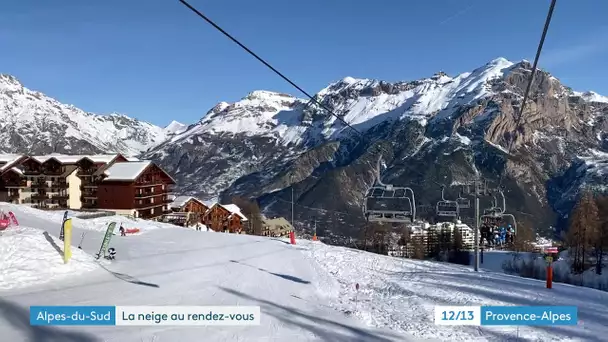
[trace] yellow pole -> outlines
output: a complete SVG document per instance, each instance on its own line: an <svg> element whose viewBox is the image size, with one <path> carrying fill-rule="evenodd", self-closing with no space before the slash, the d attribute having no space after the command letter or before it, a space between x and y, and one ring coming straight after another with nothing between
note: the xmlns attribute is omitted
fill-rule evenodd
<svg viewBox="0 0 608 342"><path fill-rule="evenodd" d="M64 227L63 226L64 234L64 263L67 264L71 258L72 254L71 248L72 232L72 223L71 219L72 218L68 219L63 223Z"/></svg>

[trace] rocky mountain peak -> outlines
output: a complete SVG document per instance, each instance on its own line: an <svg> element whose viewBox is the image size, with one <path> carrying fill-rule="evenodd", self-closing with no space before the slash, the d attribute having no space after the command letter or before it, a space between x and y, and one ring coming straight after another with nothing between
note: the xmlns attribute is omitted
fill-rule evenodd
<svg viewBox="0 0 608 342"><path fill-rule="evenodd" d="M23 86L22 85L17 78L11 75L5 74L0 74L0 93L5 93L21 91L23 90Z"/></svg>
<svg viewBox="0 0 608 342"><path fill-rule="evenodd" d="M101 116L87 113L26 89L20 92L0 92L0 151L23 152L24 146L34 146L44 154L50 145L59 153L63 149L124 152L143 151L152 146L142 157L155 160L176 177L183 193L195 195L208 200L222 198L229 200L235 195L257 198L267 212L283 216L288 208L283 206L293 188L298 205L347 213L346 218L328 217L327 226L353 230L360 220L362 194L373 181L372 167L378 158L378 144L383 144L387 168L384 176L391 184L412 186L423 216L430 214L440 195L437 183L457 185L479 174L490 182L502 182L508 189L507 209L517 216L538 218L537 223L552 220L552 215L568 213L568 204L553 200L552 193L567 192L575 195L578 188L566 188L566 184L583 184L579 182L552 182L565 174L574 179L593 183L604 178L588 175L598 168L586 163L585 173L579 170L581 159L592 149L603 153L608 151L608 99L592 92L576 92L545 71L538 70L519 128L516 120L531 69L528 61L512 62L504 58L497 58L473 70L452 76L439 72L427 78L397 82L346 77L325 87L315 95L317 100L364 135L353 138L353 132L323 108L308 100L266 90L253 91L238 101L217 103L198 123L188 126L173 122L163 129L122 115ZM320 213L299 209L296 219L302 220ZM17 89L13 80L4 75L2 83ZM512 138L516 148L508 154L506 148ZM577 173L564 171L577 166Z"/></svg>

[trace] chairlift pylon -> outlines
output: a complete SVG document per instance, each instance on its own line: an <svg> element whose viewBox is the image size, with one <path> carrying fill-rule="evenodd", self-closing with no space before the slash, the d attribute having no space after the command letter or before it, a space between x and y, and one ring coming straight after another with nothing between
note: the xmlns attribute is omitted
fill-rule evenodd
<svg viewBox="0 0 608 342"><path fill-rule="evenodd" d="M442 186L441 190L441 194L442 200L438 201L436 205L436 212L437 216L459 218L459 206L457 201L446 200L444 196L444 192L445 186Z"/></svg>
<svg viewBox="0 0 608 342"><path fill-rule="evenodd" d="M376 180L376 184L369 188L366 193L363 208L364 217L370 222L391 223L399 223L414 222L416 213L415 195L412 189L408 187L396 187L390 184L386 184L382 183L380 175L380 165L381 157L377 161Z"/></svg>

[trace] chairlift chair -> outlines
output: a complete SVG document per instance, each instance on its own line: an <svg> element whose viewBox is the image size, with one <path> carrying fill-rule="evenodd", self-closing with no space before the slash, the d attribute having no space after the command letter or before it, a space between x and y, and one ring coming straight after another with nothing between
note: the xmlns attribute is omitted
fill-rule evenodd
<svg viewBox="0 0 608 342"><path fill-rule="evenodd" d="M388 186L375 186L369 189L366 195L363 211L367 220L371 222L391 222L400 223L413 221L413 207L412 200L408 195L409 188Z"/></svg>
<svg viewBox="0 0 608 342"><path fill-rule="evenodd" d="M449 217L459 217L459 206L457 201L447 200L445 199L444 194L445 186L442 186L441 191L441 196L442 200L437 202L436 209L436 213L438 216Z"/></svg>
<svg viewBox="0 0 608 342"><path fill-rule="evenodd" d="M395 223L415 222L416 208L415 196L412 189L408 187L396 187L392 185L382 183L380 175L380 166L381 156L377 162L376 178L377 184L368 189L366 193L363 208L364 217L370 222ZM408 197L408 191L412 195Z"/></svg>
<svg viewBox="0 0 608 342"><path fill-rule="evenodd" d="M458 195L460 196L456 199L457 205L458 203L458 208L467 209L471 207L469 199L461 197L461 194Z"/></svg>
<svg viewBox="0 0 608 342"><path fill-rule="evenodd" d="M506 201L503 190L499 188L499 192L502 197L502 208L498 207L496 198L494 196L493 207L484 210L484 214L479 218L482 220L486 219L487 220L497 221L498 226L501 222L505 223L505 218L511 218L513 225L515 237L517 236L517 222L515 218L512 214L505 213L506 209Z"/></svg>
<svg viewBox="0 0 608 342"><path fill-rule="evenodd" d="M449 217L458 217L459 215L459 207L457 202L453 201L445 200L446 201L441 201L437 202L436 208L436 212L438 216Z"/></svg>

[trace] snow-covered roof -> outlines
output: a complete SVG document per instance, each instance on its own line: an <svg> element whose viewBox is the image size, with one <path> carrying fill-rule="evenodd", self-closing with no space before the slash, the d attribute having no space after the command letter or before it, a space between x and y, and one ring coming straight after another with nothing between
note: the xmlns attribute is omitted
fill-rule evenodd
<svg viewBox="0 0 608 342"><path fill-rule="evenodd" d="M241 210L237 205L233 204L219 204L227 210L234 214L238 215L243 221L247 221L249 219L242 214Z"/></svg>
<svg viewBox="0 0 608 342"><path fill-rule="evenodd" d="M52 158L64 164L74 164L82 159L86 158L90 160L95 163L109 163L115 159L119 154L112 154L106 155L102 154L98 155L76 155L54 154L48 154L50 155L33 156L29 157L41 163L43 163Z"/></svg>
<svg viewBox="0 0 608 342"><path fill-rule="evenodd" d="M141 161L137 158L133 157L126 157L126 159L130 162L137 161Z"/></svg>
<svg viewBox="0 0 608 342"><path fill-rule="evenodd" d="M187 204L190 200L193 200L205 205L206 207L205 203L198 199L192 196L176 196L171 205L171 208L180 208Z"/></svg>
<svg viewBox="0 0 608 342"><path fill-rule="evenodd" d="M20 175L23 175L23 171L22 171L16 167L13 167L9 170L12 171Z"/></svg>
<svg viewBox="0 0 608 342"><path fill-rule="evenodd" d="M0 163L8 163L22 157L24 155L16 154L0 154Z"/></svg>
<svg viewBox="0 0 608 342"><path fill-rule="evenodd" d="M22 158L24 157L24 155L16 154L0 154L0 164L4 164L0 166L0 172L6 171L7 170L11 168L17 162Z"/></svg>
<svg viewBox="0 0 608 342"><path fill-rule="evenodd" d="M149 161L140 161L138 162L123 162L114 164L103 173L109 176L105 178L104 181L130 181L134 180L147 168L153 163Z"/></svg>

